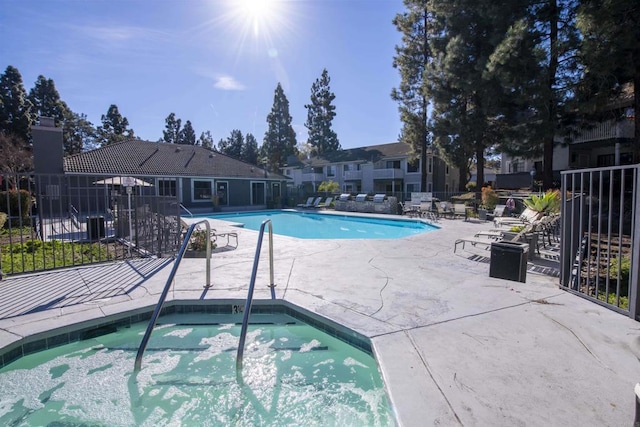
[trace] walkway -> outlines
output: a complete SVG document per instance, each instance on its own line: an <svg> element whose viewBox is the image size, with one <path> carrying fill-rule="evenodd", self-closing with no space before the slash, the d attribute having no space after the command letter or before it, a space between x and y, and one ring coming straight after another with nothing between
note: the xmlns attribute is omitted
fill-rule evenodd
<svg viewBox="0 0 640 427"><path fill-rule="evenodd" d="M336 321L370 337L401 426L443 425L490 426L631 426L634 416L634 386L640 379L640 323L558 289L558 278L544 273L554 273L553 253L531 266L525 283L489 278L489 251L469 245L453 253L455 239L491 227L491 223L444 219L440 230L399 240L301 240L274 235L276 296ZM23 337L88 319L100 319L112 314L155 306L172 264L162 260L141 260L5 279L0 284L0 346L6 345ZM213 254L212 288L204 290L204 259L184 259L169 299L245 298L258 233L239 228L239 248ZM267 251L265 247L256 288L256 298L269 299Z"/></svg>

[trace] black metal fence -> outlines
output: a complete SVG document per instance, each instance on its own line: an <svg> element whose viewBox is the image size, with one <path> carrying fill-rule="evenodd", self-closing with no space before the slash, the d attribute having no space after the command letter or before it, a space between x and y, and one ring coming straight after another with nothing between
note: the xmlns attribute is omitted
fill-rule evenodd
<svg viewBox="0 0 640 427"><path fill-rule="evenodd" d="M2 174L0 179L0 269L3 275L17 274L145 256L165 256L174 254L180 245L180 205L175 196L158 196L152 180L144 177L107 177L78 175Z"/></svg>
<svg viewBox="0 0 640 427"><path fill-rule="evenodd" d="M562 172L561 269L560 285L565 289L639 320L639 292L640 231L638 224L640 213L638 192L640 188L640 165L589 169Z"/></svg>

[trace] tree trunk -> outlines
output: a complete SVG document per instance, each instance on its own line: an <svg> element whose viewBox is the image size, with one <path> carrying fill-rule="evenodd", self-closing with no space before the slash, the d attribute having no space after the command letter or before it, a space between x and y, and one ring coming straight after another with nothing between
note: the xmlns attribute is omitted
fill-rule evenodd
<svg viewBox="0 0 640 427"><path fill-rule="evenodd" d="M550 27L549 46L550 50L549 61L549 71L547 87L549 98L547 115L547 125L545 141L543 141L543 169L542 174L543 184L543 188L548 189L553 187L553 160L554 138L556 127L556 113L557 109L556 96L554 89L556 82L556 76L558 65L558 11L557 0L549 0L549 5L550 9L549 14Z"/></svg>

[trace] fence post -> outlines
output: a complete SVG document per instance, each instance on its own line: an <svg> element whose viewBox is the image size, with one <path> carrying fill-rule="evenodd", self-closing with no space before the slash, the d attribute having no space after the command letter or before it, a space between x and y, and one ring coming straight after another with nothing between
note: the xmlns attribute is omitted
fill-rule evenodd
<svg viewBox="0 0 640 427"><path fill-rule="evenodd" d="M636 166L634 171L635 175L635 188L633 192L634 197L633 206L633 225L632 248L629 281L629 316L635 320L640 320L640 272L638 267L640 264L640 198L637 194L640 187L640 166Z"/></svg>

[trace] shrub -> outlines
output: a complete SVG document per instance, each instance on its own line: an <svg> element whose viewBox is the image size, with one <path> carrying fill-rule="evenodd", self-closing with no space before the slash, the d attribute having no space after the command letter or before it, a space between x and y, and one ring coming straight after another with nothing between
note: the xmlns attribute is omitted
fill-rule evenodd
<svg viewBox="0 0 640 427"><path fill-rule="evenodd" d="M559 190L549 190L543 195L532 195L527 199L523 201L526 207L536 212L539 212L545 215L560 213L560 203L561 203Z"/></svg>
<svg viewBox="0 0 640 427"><path fill-rule="evenodd" d="M7 218L7 214L4 212L0 212L0 229L4 228Z"/></svg>
<svg viewBox="0 0 640 427"><path fill-rule="evenodd" d="M202 251L206 250L207 241L210 237L206 230L194 230L191 235L190 239L189 244L190 249L196 251ZM215 249L216 245L212 239L211 244L211 249Z"/></svg>
<svg viewBox="0 0 640 427"><path fill-rule="evenodd" d="M318 187L318 191L321 192L336 193L339 191L340 187L339 183L336 182L332 180L328 180L330 181L323 181Z"/></svg>
<svg viewBox="0 0 640 427"><path fill-rule="evenodd" d="M12 227L19 227L30 224L30 211L32 200L31 194L25 190L10 190L6 191L0 191L0 212L6 212L9 217L12 217Z"/></svg>
<svg viewBox="0 0 640 427"><path fill-rule="evenodd" d="M490 186L482 187L482 204L484 208L490 211L495 208L499 200L498 194Z"/></svg>

